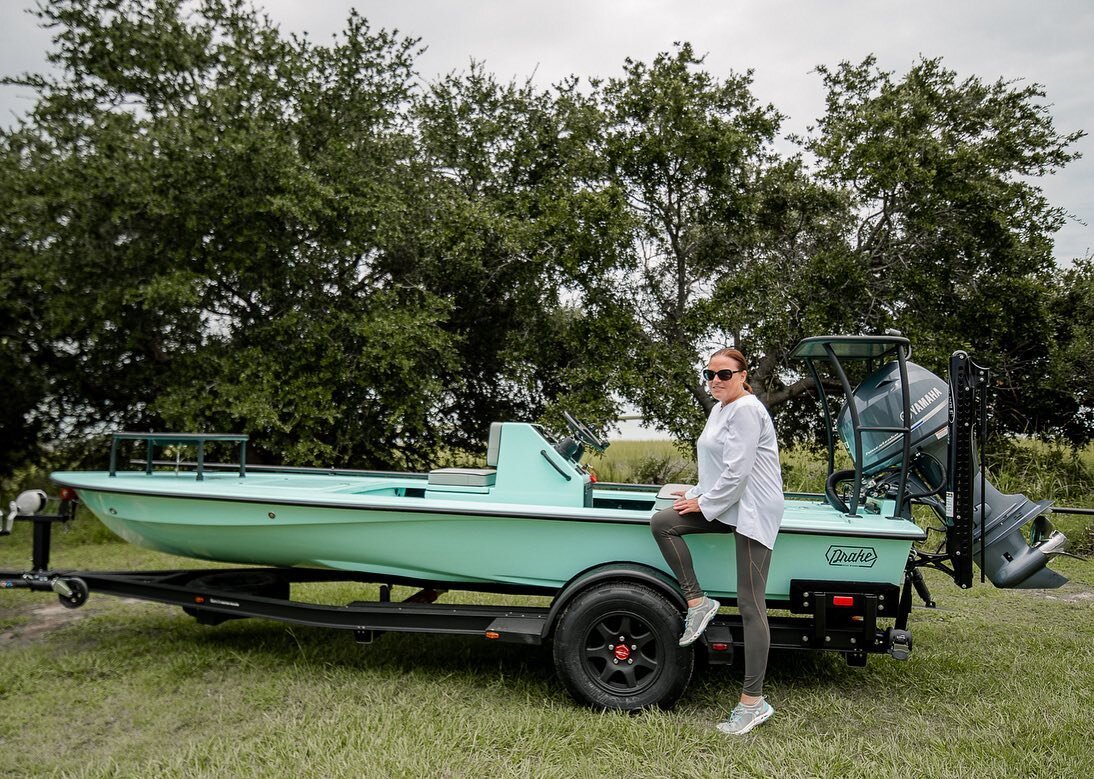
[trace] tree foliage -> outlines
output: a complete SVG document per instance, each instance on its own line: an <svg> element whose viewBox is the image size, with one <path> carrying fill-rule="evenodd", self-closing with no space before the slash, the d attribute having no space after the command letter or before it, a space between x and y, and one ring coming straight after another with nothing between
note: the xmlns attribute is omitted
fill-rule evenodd
<svg viewBox="0 0 1094 779"><path fill-rule="evenodd" d="M421 459L434 443L430 398L440 389L434 366L448 363L449 340L434 325L448 313L448 303L430 291L397 283L405 211L421 197L404 107L410 96L414 42L370 31L364 20L351 15L344 40L327 48L282 38L269 23L235 0L208 0L197 5L166 0L151 3L70 1L41 7L42 22L57 29L51 60L61 70L58 79L26 78L42 95L28 121L4 137L5 148L20 159L9 193L16 218L8 220L6 253L16 267L34 268L27 293L41 302L32 319L40 324L54 392L50 403L53 426L85 431L103 425L245 428L256 434L259 451L311 462L343 456L374 463L389 462L398 442L408 460Z"/></svg>
<svg viewBox="0 0 1094 779"><path fill-rule="evenodd" d="M975 76L963 79L936 59L921 59L901 78L879 69L871 56L859 64L819 69L827 91L827 109L805 146L817 157L819 179L846 193L855 217L847 223L847 247L856 267L856 281L844 301L855 313L854 330L877 333L892 326L911 338L920 362L941 372L951 351L962 347L993 368L999 381L997 412L1006 429L1028 431L1059 422L1073 411L1057 394L1040 392L1041 378L1049 372L1053 338L1052 292L1055 270L1051 236L1062 226L1067 214L1049 203L1035 181L1077 157L1072 148L1083 132L1062 134L1056 130L1041 86L1000 80L988 84Z"/></svg>
<svg viewBox="0 0 1094 779"><path fill-rule="evenodd" d="M356 13L328 46L282 33L245 0L61 0L38 7L39 19L52 30L55 76L25 75L4 80L33 89L39 98L28 116L0 135L0 357L13 375L0 418L5 444L0 473L35 456L37 445L63 443L112 428L166 428L248 431L256 456L275 461L421 467L452 450L474 450L494 419L556 419L563 406L604 424L626 400L684 441L692 440L710 403L696 374L710 349L733 343L752 356L751 382L788 432L809 428L808 384L786 357L798 338L825 332L877 332L895 326L913 338L918 360L939 371L946 355L960 347L998 368L1003 423L1012 429L1060 430L1079 440L1092 430L1090 394L1069 379L1070 365L1090 387L1090 261L1056 272L1050 242L1066 215L1046 201L1035 180L1070 162L1080 133L1057 132L1038 86L960 78L936 60L921 60L902 78L878 69L873 59L820 70L829 105L795 156L775 153L782 116L753 96L751 74L713 75L687 43L646 63L627 60L620 76L586 85L574 77L550 88L499 82L479 64L423 86L413 72L420 42L373 28Z"/></svg>
<svg viewBox="0 0 1094 779"><path fill-rule="evenodd" d="M1031 419L1033 429L1039 432L1058 433L1073 442L1088 441L1094 434L1094 258L1088 255L1057 274L1052 301L1052 311L1056 327L1050 350L1049 371L1038 384L1037 396L1049 398L1049 414ZM1042 402L1033 407L1038 410L1047 405Z"/></svg>
<svg viewBox="0 0 1094 779"><path fill-rule="evenodd" d="M415 282L458 302L449 321L461 359L446 379L445 401L454 419L454 441L465 443L461 433L480 439L492 420L539 418L558 397L600 419L614 417L614 408L601 387L607 357L586 339L606 296L609 277L620 262L622 199L603 178L604 162L590 153L590 142L599 128L588 102L569 83L552 92L539 91L530 84L501 84L476 64L468 74L452 75L433 84L416 106L422 156L433 176L429 197L434 206L425 230L426 254L413 271Z"/></svg>
<svg viewBox="0 0 1094 779"><path fill-rule="evenodd" d="M747 325L732 309L719 309L714 302L720 285L760 256L763 229L759 216L764 210L768 172L774 163L770 146L781 119L772 107L759 105L751 92L751 75L731 75L721 80L706 72L690 46L683 43L675 52L661 54L650 64L627 60L623 76L601 84L597 95L602 107L604 129L598 151L609 163L612 184L625 196L629 217L624 249L629 256L629 273L618 279L618 294L626 303L617 313L627 323L618 330L632 342L619 350L629 358L620 369L626 380L623 392L650 418L683 439L694 438L703 420L698 411L711 403L696 372L702 349L735 340Z"/></svg>

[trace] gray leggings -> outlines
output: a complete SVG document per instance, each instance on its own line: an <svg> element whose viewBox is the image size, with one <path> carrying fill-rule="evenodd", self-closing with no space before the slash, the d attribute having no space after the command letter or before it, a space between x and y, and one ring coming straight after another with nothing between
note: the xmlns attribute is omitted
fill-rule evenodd
<svg viewBox="0 0 1094 779"><path fill-rule="evenodd" d="M765 676L770 643L770 631L767 618L765 592L772 551L752 538L735 533L737 576L737 604L742 617L745 661L744 694L760 697ZM732 533L732 527L716 521L709 521L700 513L680 514L671 507L655 513L651 520L651 529L665 559L689 600L702 597L704 593L697 581L689 549L682 535L698 533Z"/></svg>

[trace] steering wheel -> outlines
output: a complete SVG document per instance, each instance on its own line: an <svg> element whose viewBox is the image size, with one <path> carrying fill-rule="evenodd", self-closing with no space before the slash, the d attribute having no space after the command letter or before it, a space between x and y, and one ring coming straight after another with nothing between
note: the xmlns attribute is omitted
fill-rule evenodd
<svg viewBox="0 0 1094 779"><path fill-rule="evenodd" d="M570 430L578 441L583 444L587 445L593 449L598 453L602 453L607 449L610 443L602 440L586 425L575 418L566 411L562 411L562 415Z"/></svg>

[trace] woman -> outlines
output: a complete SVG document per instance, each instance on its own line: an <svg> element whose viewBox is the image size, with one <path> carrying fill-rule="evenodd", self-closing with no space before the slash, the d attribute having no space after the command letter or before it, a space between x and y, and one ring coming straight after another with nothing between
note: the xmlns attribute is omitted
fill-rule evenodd
<svg viewBox="0 0 1094 779"><path fill-rule="evenodd" d="M775 710L761 697L770 641L765 595L771 555L783 514L782 476L774 427L768 412L747 385L747 361L737 349L723 349L713 354L703 375L716 404L697 443L699 484L686 492L679 492L673 507L654 514L650 526L665 559L681 585L689 605L681 647L695 642L718 611L719 602L707 597L697 582L689 550L682 536L692 533L735 533L738 606L742 616L745 659L745 681L740 701L719 731L741 736L771 717Z"/></svg>

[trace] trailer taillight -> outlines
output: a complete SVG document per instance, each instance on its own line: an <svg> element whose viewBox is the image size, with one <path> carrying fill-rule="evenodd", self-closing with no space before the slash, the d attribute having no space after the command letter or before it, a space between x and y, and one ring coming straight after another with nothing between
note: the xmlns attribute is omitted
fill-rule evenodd
<svg viewBox="0 0 1094 779"><path fill-rule="evenodd" d="M76 490L68 486L66 486L61 488L59 495L62 501L71 501L76 500L77 496Z"/></svg>
<svg viewBox="0 0 1094 779"><path fill-rule="evenodd" d="M854 607L854 596L832 596L832 607Z"/></svg>
<svg viewBox="0 0 1094 779"><path fill-rule="evenodd" d="M723 652L729 650L729 644L721 642L715 642L710 644L710 648L712 651Z"/></svg>

